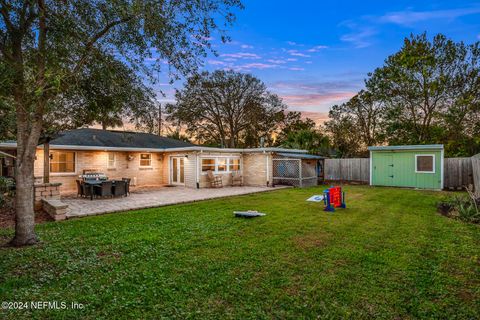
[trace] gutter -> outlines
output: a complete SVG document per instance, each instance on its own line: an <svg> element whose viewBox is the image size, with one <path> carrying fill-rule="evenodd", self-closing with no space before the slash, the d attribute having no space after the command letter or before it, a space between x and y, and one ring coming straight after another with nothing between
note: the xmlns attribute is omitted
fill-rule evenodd
<svg viewBox="0 0 480 320"><path fill-rule="evenodd" d="M125 147L116 147L94 146L85 146L63 145L58 145L50 144L50 149L55 150L63 150L108 151L140 152L185 152L189 151L210 152L227 152L250 153L275 152L294 153L307 153L307 150L295 149L271 148L226 148L204 147L198 146L170 148L147 148ZM0 143L0 148L15 148L17 147L16 143ZM42 149L42 144L36 147Z"/></svg>

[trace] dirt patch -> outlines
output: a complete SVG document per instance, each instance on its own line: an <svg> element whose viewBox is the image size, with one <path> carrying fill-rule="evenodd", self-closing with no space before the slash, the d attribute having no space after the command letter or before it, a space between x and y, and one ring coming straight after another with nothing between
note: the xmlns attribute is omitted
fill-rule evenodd
<svg viewBox="0 0 480 320"><path fill-rule="evenodd" d="M0 228L13 228L15 225L15 209L12 207L5 207L0 209ZM35 223L38 224L53 220L48 214L42 211L40 212L36 212L35 215Z"/></svg>
<svg viewBox="0 0 480 320"><path fill-rule="evenodd" d="M301 249L306 250L325 247L328 242L328 235L323 234L319 233L320 234L311 234L299 236L293 238L293 243L294 241L295 246Z"/></svg>

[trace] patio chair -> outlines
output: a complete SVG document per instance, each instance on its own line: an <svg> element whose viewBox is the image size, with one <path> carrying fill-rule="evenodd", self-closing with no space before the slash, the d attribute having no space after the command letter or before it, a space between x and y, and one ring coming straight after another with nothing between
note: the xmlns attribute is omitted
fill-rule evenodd
<svg viewBox="0 0 480 320"><path fill-rule="evenodd" d="M218 176L214 175L212 171L210 170L207 171L207 176L211 187L218 188L223 187L223 184L221 176Z"/></svg>
<svg viewBox="0 0 480 320"><path fill-rule="evenodd" d="M122 181L125 181L126 185L126 194L129 195L130 195L130 186L131 178L122 178Z"/></svg>
<svg viewBox="0 0 480 320"><path fill-rule="evenodd" d="M235 171L233 172L232 173L232 186L243 186L243 177L240 173L239 171Z"/></svg>
<svg viewBox="0 0 480 320"><path fill-rule="evenodd" d="M99 185L94 185L95 196L96 195L101 197L105 197L107 196L111 197L113 196L112 191L112 181L101 181L103 182Z"/></svg>
<svg viewBox="0 0 480 320"><path fill-rule="evenodd" d="M113 195L114 197L119 196L126 196L127 194L126 188L127 184L126 181L122 180L116 180L114 185L113 186Z"/></svg>
<svg viewBox="0 0 480 320"><path fill-rule="evenodd" d="M80 196L80 197L84 197L84 192L82 184L82 181L77 179L76 181L77 189L77 197Z"/></svg>
<svg viewBox="0 0 480 320"><path fill-rule="evenodd" d="M81 182L81 187L83 196L89 198L87 197L93 198L93 197L95 194L93 189L92 186L83 182Z"/></svg>

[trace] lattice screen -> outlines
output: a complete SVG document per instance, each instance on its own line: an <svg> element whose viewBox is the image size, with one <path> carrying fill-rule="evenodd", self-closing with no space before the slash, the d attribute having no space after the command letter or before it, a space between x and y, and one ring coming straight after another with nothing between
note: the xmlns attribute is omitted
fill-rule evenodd
<svg viewBox="0 0 480 320"><path fill-rule="evenodd" d="M312 186L317 184L316 163L312 161L306 161L299 159L294 159L278 158L273 160L273 183L283 185L290 185L299 187L306 186Z"/></svg>

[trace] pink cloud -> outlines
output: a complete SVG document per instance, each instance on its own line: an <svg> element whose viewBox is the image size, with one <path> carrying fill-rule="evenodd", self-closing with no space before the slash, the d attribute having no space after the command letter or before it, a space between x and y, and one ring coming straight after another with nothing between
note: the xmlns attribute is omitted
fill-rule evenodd
<svg viewBox="0 0 480 320"><path fill-rule="evenodd" d="M295 106L318 106L323 105L329 103L334 103L342 101L347 100L354 96L358 92L329 92L327 93L309 93L303 94L281 95L281 96L288 105Z"/></svg>

